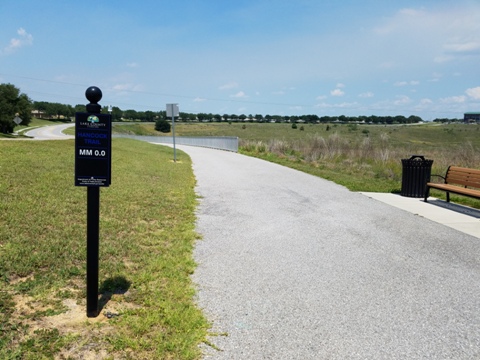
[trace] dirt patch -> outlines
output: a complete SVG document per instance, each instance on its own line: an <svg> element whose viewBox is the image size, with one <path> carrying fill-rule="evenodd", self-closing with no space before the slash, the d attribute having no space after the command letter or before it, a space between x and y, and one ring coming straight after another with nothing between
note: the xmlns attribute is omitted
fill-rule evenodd
<svg viewBox="0 0 480 360"><path fill-rule="evenodd" d="M94 318L87 317L85 300L79 301L71 298L62 300L61 305L66 309L62 313L54 315L38 315L48 313L52 308L52 302L44 299L40 301L26 295L16 295L12 298L15 303L15 310L12 315L12 320L29 326L24 338L18 339L20 343L29 337L33 337L36 330L45 329L57 329L60 335L73 335L79 340L55 356L56 359L100 360L111 358L112 355L102 348L102 343L115 332L114 320L127 310L136 308L136 305L123 301L123 295L115 294L103 295L107 300L98 316ZM59 308L62 312L57 299L55 308Z"/></svg>

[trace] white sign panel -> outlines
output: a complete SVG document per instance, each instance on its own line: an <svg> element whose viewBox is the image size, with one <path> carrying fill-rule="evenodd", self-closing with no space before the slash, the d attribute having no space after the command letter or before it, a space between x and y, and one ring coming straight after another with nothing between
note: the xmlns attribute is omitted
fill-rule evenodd
<svg viewBox="0 0 480 360"><path fill-rule="evenodd" d="M166 115L169 117L175 116L178 117L179 115L179 109L178 104L167 104L166 107Z"/></svg>

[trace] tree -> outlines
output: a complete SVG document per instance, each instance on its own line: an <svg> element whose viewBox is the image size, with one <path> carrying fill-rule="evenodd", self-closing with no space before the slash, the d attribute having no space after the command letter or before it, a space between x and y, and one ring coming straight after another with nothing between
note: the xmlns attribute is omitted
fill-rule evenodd
<svg viewBox="0 0 480 360"><path fill-rule="evenodd" d="M113 106L112 109L112 121L121 121L123 111L122 113L122 111L119 107Z"/></svg>
<svg viewBox="0 0 480 360"><path fill-rule="evenodd" d="M171 130L171 126L169 122L164 119L160 119L156 121L155 125L155 129L163 133L169 133Z"/></svg>
<svg viewBox="0 0 480 360"><path fill-rule="evenodd" d="M14 127L16 126L13 120L16 116L20 117L22 120L22 125L29 125L31 118L32 102L26 94L20 93L20 90L11 84L0 84L0 131L5 134L13 132Z"/></svg>

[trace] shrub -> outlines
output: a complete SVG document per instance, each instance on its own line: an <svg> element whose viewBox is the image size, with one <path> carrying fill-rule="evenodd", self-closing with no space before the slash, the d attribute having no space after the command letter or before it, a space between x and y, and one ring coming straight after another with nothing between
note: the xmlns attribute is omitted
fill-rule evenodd
<svg viewBox="0 0 480 360"><path fill-rule="evenodd" d="M159 131L163 133L169 133L171 130L171 126L169 122L163 119L160 119L156 121L155 126L155 130Z"/></svg>
<svg viewBox="0 0 480 360"><path fill-rule="evenodd" d="M292 124L292 129L297 129L297 124L295 123Z"/></svg>

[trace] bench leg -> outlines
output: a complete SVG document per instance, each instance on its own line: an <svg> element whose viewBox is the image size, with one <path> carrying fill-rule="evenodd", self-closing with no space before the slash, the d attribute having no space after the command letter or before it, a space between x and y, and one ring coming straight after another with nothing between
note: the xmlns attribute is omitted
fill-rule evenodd
<svg viewBox="0 0 480 360"><path fill-rule="evenodd" d="M427 202L427 199L429 196L430 187L428 186L426 186L424 198L424 202Z"/></svg>
<svg viewBox="0 0 480 360"><path fill-rule="evenodd" d="M446 192L446 196L447 202L450 202L450 193L448 192Z"/></svg>

